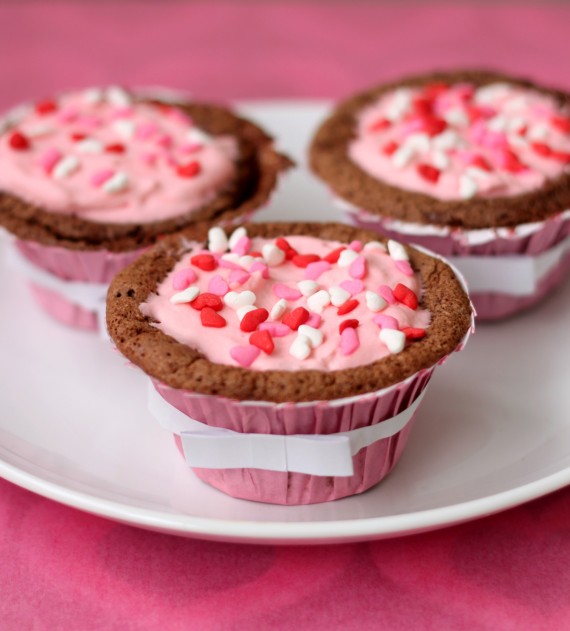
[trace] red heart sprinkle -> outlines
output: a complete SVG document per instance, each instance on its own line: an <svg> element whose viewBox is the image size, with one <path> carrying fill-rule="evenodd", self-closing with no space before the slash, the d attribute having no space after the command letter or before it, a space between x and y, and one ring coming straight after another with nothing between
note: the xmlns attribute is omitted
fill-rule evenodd
<svg viewBox="0 0 570 631"><path fill-rule="evenodd" d="M397 150L399 146L397 142L393 141L390 141L382 147L382 152L386 155L391 156Z"/></svg>
<svg viewBox="0 0 570 631"><path fill-rule="evenodd" d="M213 271L218 265L216 260L214 256L207 253L193 255L190 260L191 264L205 271Z"/></svg>
<svg viewBox="0 0 570 631"><path fill-rule="evenodd" d="M400 283L393 289L394 296L399 302L407 306L412 310L416 310L418 306L418 299L415 293L406 286Z"/></svg>
<svg viewBox="0 0 570 631"><path fill-rule="evenodd" d="M416 97L413 102L413 109L416 114L423 117L433 118L433 99L420 97Z"/></svg>
<svg viewBox="0 0 570 631"><path fill-rule="evenodd" d="M562 116L552 116L551 121L552 125L561 131L565 133L570 133L570 119Z"/></svg>
<svg viewBox="0 0 570 631"><path fill-rule="evenodd" d="M201 170L200 162L193 161L183 165L179 165L176 170L178 175L182 177L193 177L199 174Z"/></svg>
<svg viewBox="0 0 570 631"><path fill-rule="evenodd" d="M427 84L424 89L425 97L432 100L438 96L439 96L449 90L449 86L442 82L434 82L436 83Z"/></svg>
<svg viewBox="0 0 570 631"><path fill-rule="evenodd" d="M544 157L550 157L553 152L550 146L544 143L539 142L535 142L531 144L532 149L538 154Z"/></svg>
<svg viewBox="0 0 570 631"><path fill-rule="evenodd" d="M199 294L190 304L193 308L200 311L205 308L208 307L215 311L219 311L224 307L223 302L220 297L214 294L205 292L206 293Z"/></svg>
<svg viewBox="0 0 570 631"><path fill-rule="evenodd" d="M306 254L302 255L298 254L291 258L294 265L301 268L305 268L311 263L321 260L319 256L314 254Z"/></svg>
<svg viewBox="0 0 570 631"><path fill-rule="evenodd" d="M416 340L421 339L425 337L426 333L425 329L419 328L409 327L405 327L401 329L405 335L407 340Z"/></svg>
<svg viewBox="0 0 570 631"><path fill-rule="evenodd" d="M359 321L356 319L348 319L343 321L342 321L339 326L339 332L341 335L343 331L347 328L357 328L359 325Z"/></svg>
<svg viewBox="0 0 570 631"><path fill-rule="evenodd" d="M55 102L51 100L47 100L39 102L35 105L35 109L38 114L43 115L48 114L53 112L58 108Z"/></svg>
<svg viewBox="0 0 570 631"><path fill-rule="evenodd" d="M504 169L510 172L517 173L522 171L526 169L526 167L519 159L515 153L510 150L506 150L504 156Z"/></svg>
<svg viewBox="0 0 570 631"><path fill-rule="evenodd" d="M13 132L9 138L9 144L12 149L19 150L27 150L30 146L30 142L28 138L23 134L19 132Z"/></svg>
<svg viewBox="0 0 570 631"><path fill-rule="evenodd" d="M416 168L420 176L424 179L432 183L437 183L440 175L440 170L430 165L423 163L419 163Z"/></svg>
<svg viewBox="0 0 570 631"><path fill-rule="evenodd" d="M262 257L262 253L258 251L253 251L253 250L248 253L248 254L253 257L263 258Z"/></svg>
<svg viewBox="0 0 570 631"><path fill-rule="evenodd" d="M471 163L472 166L475 166L481 169L489 172L493 170L492 166L489 163L482 155L477 155L472 158Z"/></svg>
<svg viewBox="0 0 570 631"><path fill-rule="evenodd" d="M391 126L391 122L385 118L380 118L368 127L368 132L372 133L384 130Z"/></svg>
<svg viewBox="0 0 570 631"><path fill-rule="evenodd" d="M249 343L257 347L270 356L275 348L274 343L269 331L265 330L260 330L252 333L249 338Z"/></svg>
<svg viewBox="0 0 570 631"><path fill-rule="evenodd" d="M81 133L75 132L77 133L72 133L71 136L72 141L77 142L79 142L83 140L87 137L87 135L83 133Z"/></svg>
<svg viewBox="0 0 570 631"><path fill-rule="evenodd" d="M447 127L446 121L437 117L429 117L424 119L423 126L423 130L430 136L435 136L443 132Z"/></svg>
<svg viewBox="0 0 570 631"><path fill-rule="evenodd" d="M246 313L242 319L240 323L240 328L242 331L249 332L255 331L259 325L263 322L268 319L269 313L267 309L263 308L258 308L253 310Z"/></svg>
<svg viewBox="0 0 570 631"><path fill-rule="evenodd" d="M125 147L123 144L119 143L112 143L114 144L109 144L105 147L105 151L109 153L124 153L125 151Z"/></svg>
<svg viewBox="0 0 570 631"><path fill-rule="evenodd" d="M333 264L337 263L339 259L341 254L346 248L344 247L340 247L332 251L323 258L323 260L324 260L332 264Z"/></svg>
<svg viewBox="0 0 570 631"><path fill-rule="evenodd" d="M200 316L202 325L206 327L221 328L226 326L227 322L224 317L219 314L211 307L206 306L201 309Z"/></svg>
<svg viewBox="0 0 570 631"><path fill-rule="evenodd" d="M289 313L286 313L282 318L282 323L287 325L290 329L294 330L298 330L299 326L305 323L309 319L310 315L308 310L303 307L298 307Z"/></svg>
<svg viewBox="0 0 570 631"><path fill-rule="evenodd" d="M359 302L358 300L354 299L350 299L347 301L342 305L338 308L337 313L339 315L345 315L353 310L358 306Z"/></svg>
<svg viewBox="0 0 570 631"><path fill-rule="evenodd" d="M277 247L286 252L290 249L291 249L291 247L287 240L281 237L280 237L276 239L275 244Z"/></svg>

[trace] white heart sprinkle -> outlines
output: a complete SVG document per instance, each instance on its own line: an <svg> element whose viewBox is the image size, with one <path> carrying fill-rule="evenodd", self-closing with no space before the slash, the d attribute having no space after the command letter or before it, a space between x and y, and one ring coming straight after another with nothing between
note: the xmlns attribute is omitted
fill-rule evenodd
<svg viewBox="0 0 570 631"><path fill-rule="evenodd" d="M394 121L400 120L407 112L412 102L411 90L404 88L400 88L395 92L387 109L386 116L389 120Z"/></svg>
<svg viewBox="0 0 570 631"><path fill-rule="evenodd" d="M171 296L170 301L173 304L180 304L192 302L199 294L200 292L199 288L195 286L189 286L189 287Z"/></svg>
<svg viewBox="0 0 570 631"><path fill-rule="evenodd" d="M467 175L461 175L459 179L459 192L460 198L464 199L468 199L473 197L477 192L479 187L473 178Z"/></svg>
<svg viewBox="0 0 570 631"><path fill-rule="evenodd" d="M358 253L351 249L346 249L341 252L339 257L338 262L339 267L348 267L359 257L359 253Z"/></svg>
<svg viewBox="0 0 570 631"><path fill-rule="evenodd" d="M239 265L239 261L240 257L239 255L235 253L229 252L230 253L223 254L221 257L222 260L238 265Z"/></svg>
<svg viewBox="0 0 570 631"><path fill-rule="evenodd" d="M107 89L106 94L106 100L111 104L117 107L124 107L129 106L132 102L131 96L123 89L117 86L112 86Z"/></svg>
<svg viewBox="0 0 570 631"><path fill-rule="evenodd" d="M474 101L479 104L490 104L500 97L505 96L510 92L511 88L507 83L496 82L496 83L489 84L478 88L475 92L474 97Z"/></svg>
<svg viewBox="0 0 570 631"><path fill-rule="evenodd" d="M365 251L370 250L379 250L385 252L386 252L386 246L382 243L378 241L370 241L364 245L364 249Z"/></svg>
<svg viewBox="0 0 570 631"><path fill-rule="evenodd" d="M280 265L285 260L286 256L285 252L275 245L273 244L265 244L262 248L263 257L268 266L272 267Z"/></svg>
<svg viewBox="0 0 570 631"><path fill-rule="evenodd" d="M300 360L306 359L310 354L311 350L310 343L307 337L302 335L298 335L293 342L290 347L289 352L292 356Z"/></svg>
<svg viewBox="0 0 570 631"><path fill-rule="evenodd" d="M239 256L238 264L242 267L247 271L248 271L255 260L255 258L249 255L245 255L240 257Z"/></svg>
<svg viewBox="0 0 570 631"><path fill-rule="evenodd" d="M133 121L120 119L113 122L113 127L117 134L124 140L130 140L134 135L136 127L135 123Z"/></svg>
<svg viewBox="0 0 570 631"><path fill-rule="evenodd" d="M476 179L485 179L489 177L489 172L476 166L470 166L465 170L465 174Z"/></svg>
<svg viewBox="0 0 570 631"><path fill-rule="evenodd" d="M102 153L104 148L102 143L100 141L93 139L86 139L79 142L75 145L78 151L82 153L91 153L95 154L98 153Z"/></svg>
<svg viewBox="0 0 570 631"><path fill-rule="evenodd" d="M416 153L414 148L410 146L406 145L402 145L393 153L391 159L392 163L396 168L401 169L408 165L411 161Z"/></svg>
<svg viewBox="0 0 570 631"><path fill-rule="evenodd" d="M508 125L508 131L512 133L516 133L518 132L527 125L527 121L524 117L520 116L516 116L509 120Z"/></svg>
<svg viewBox="0 0 570 631"><path fill-rule="evenodd" d="M56 179L62 179L69 176L76 171L79 167L79 160L74 156L68 156L59 160L55 166L52 171L52 176Z"/></svg>
<svg viewBox="0 0 570 631"><path fill-rule="evenodd" d="M415 133L408 136L404 142L405 146L410 148L417 152L426 153L430 148L430 139L428 135L424 133Z"/></svg>
<svg viewBox="0 0 570 631"><path fill-rule="evenodd" d="M432 155L432 161L433 165L441 171L446 170L450 164L450 160L447 154L441 151L435 151Z"/></svg>
<svg viewBox="0 0 570 631"><path fill-rule="evenodd" d="M543 124L537 124L529 129L527 133L527 138L532 141L537 141L544 140L548 135L548 131L549 131L547 126Z"/></svg>
<svg viewBox="0 0 570 631"><path fill-rule="evenodd" d="M275 303L270 312L270 318L275 321L280 319L286 311L288 305L286 299L280 299Z"/></svg>
<svg viewBox="0 0 570 631"><path fill-rule="evenodd" d="M208 251L216 253L225 253L228 248L228 239L223 229L219 227L212 227L208 232Z"/></svg>
<svg viewBox="0 0 570 631"><path fill-rule="evenodd" d="M329 293L325 290L319 290L319 291L307 298L307 304L310 310L316 313L321 314L324 308L330 304L330 297Z"/></svg>
<svg viewBox="0 0 570 631"><path fill-rule="evenodd" d="M323 340L323 334L320 330L315 328L308 325L300 325L298 329L298 334L306 337L309 341L311 348L316 348L322 344Z"/></svg>
<svg viewBox="0 0 570 631"><path fill-rule="evenodd" d="M508 124L508 119L504 116L500 115L496 115L487 122L487 128L493 132L502 133L506 131Z"/></svg>
<svg viewBox="0 0 570 631"><path fill-rule="evenodd" d="M240 323L243 318L248 312L256 310L257 306L256 308L254 305L245 305L241 307L240 307L236 310L236 314L237 316L240 321Z"/></svg>
<svg viewBox="0 0 570 631"><path fill-rule="evenodd" d="M330 301L333 306L338 307L342 306L346 301L350 299L351 293L341 287L334 286L329 288Z"/></svg>
<svg viewBox="0 0 570 631"><path fill-rule="evenodd" d="M384 328L380 330L379 335L380 340L384 343L390 352L390 353L395 354L400 353L404 349L406 340L405 334L400 330Z"/></svg>
<svg viewBox="0 0 570 631"><path fill-rule="evenodd" d="M469 125L469 118L464 110L460 108L452 108L442 115L444 119L448 124L460 127L465 127Z"/></svg>
<svg viewBox="0 0 570 631"><path fill-rule="evenodd" d="M304 280L297 283L297 285L303 296L308 297L312 295L317 292L319 288L319 284L314 281L310 280Z"/></svg>
<svg viewBox="0 0 570 631"><path fill-rule="evenodd" d="M83 94L83 99L87 104L94 105L100 103L103 99L103 91L98 88L92 88L84 91Z"/></svg>
<svg viewBox="0 0 570 631"><path fill-rule="evenodd" d="M387 302L379 295L375 292L371 291L366 291L365 296L367 308L371 311L376 312L380 311L387 306Z"/></svg>
<svg viewBox="0 0 570 631"><path fill-rule="evenodd" d="M187 135L187 139L190 143L195 144L210 144L212 141L212 137L203 131L197 128L192 128Z"/></svg>
<svg viewBox="0 0 570 631"><path fill-rule="evenodd" d="M102 187L105 192L110 193L117 193L121 192L127 188L129 183L129 179L126 173L122 172L116 172L112 177L105 181Z"/></svg>
<svg viewBox="0 0 570 631"><path fill-rule="evenodd" d="M257 298L255 293L249 290L246 290L241 292L229 291L224 297L224 303L229 307L235 310L247 305L253 305Z"/></svg>
<svg viewBox="0 0 570 631"><path fill-rule="evenodd" d="M460 138L458 134L454 130L448 129L437 135L432 139L432 146L437 149L443 150L454 149L458 148L460 144Z"/></svg>
<svg viewBox="0 0 570 631"><path fill-rule="evenodd" d="M242 237L247 236L247 230L243 227L237 227L232 233L229 239L228 244L229 248L232 249L239 242Z"/></svg>
<svg viewBox="0 0 570 631"><path fill-rule="evenodd" d="M32 128L28 128L26 131L26 135L31 138L41 137L49 134L54 131L54 127L47 124L36 125L36 126Z"/></svg>
<svg viewBox="0 0 570 631"><path fill-rule="evenodd" d="M399 242L392 240L388 240L388 251L391 257L395 260L401 260L408 261L409 257L403 245Z"/></svg>

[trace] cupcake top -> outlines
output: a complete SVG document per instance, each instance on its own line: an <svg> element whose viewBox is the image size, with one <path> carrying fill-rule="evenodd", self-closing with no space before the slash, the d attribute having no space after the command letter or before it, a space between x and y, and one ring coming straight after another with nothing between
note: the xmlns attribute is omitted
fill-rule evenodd
<svg viewBox="0 0 570 631"><path fill-rule="evenodd" d="M186 231L182 237L164 240L114 280L108 295L108 328L119 349L149 374L174 387L235 398L281 401L332 399L380 389L432 365L457 347L470 325L469 302L451 269L441 261L391 241L378 241L371 233L333 224L259 224L227 233L218 227ZM446 294L436 300L437 286ZM450 309L444 314L442 303Z"/></svg>
<svg viewBox="0 0 570 631"><path fill-rule="evenodd" d="M5 223L18 225L17 233L26 232L25 224L43 227L55 238L86 242L111 240L136 241L141 245L188 222L210 216L233 217L252 210L267 197L277 171L287 165L283 158L272 152L269 139L262 131L221 108L194 104L175 105L143 99L117 87L64 94L20 109L8 119L0 136L0 217L12 215ZM264 181L263 168L270 170L269 181ZM132 235L135 224L139 233ZM34 239L34 235L17 235Z"/></svg>
<svg viewBox="0 0 570 631"><path fill-rule="evenodd" d="M567 95L493 73L457 72L418 77L372 90L343 103L317 133L311 151L313 167L346 200L363 209L406 221L474 228L509 226L541 220L570 206L570 101Z"/></svg>

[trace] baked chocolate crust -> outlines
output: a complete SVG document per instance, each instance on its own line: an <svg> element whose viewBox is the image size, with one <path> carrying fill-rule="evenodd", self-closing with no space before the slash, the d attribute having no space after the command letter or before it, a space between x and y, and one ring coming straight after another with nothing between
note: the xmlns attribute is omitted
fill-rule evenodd
<svg viewBox="0 0 570 631"><path fill-rule="evenodd" d="M473 229L504 227L513 227L520 224L544 220L570 207L570 173L565 173L557 178L547 181L540 189L520 195L489 198L474 198L467 200L442 200L423 194L394 187L375 178L364 171L347 156L347 147L356 135L355 117L362 109L376 101L381 95L401 87L418 87L437 82L454 83L468 82L480 87L495 82L506 82L536 91L554 98L560 106L570 106L570 94L554 89L542 87L526 79L514 78L497 72L482 70L438 72L413 77L376 87L341 102L315 133L309 152L311 169L338 195L355 206L374 214L409 222Z"/></svg>
<svg viewBox="0 0 570 631"><path fill-rule="evenodd" d="M191 223L209 220L220 222L232 221L253 211L264 205L274 190L280 172L292 166L291 160L273 149L273 139L253 123L237 116L223 107L207 104L179 103L174 105L187 113L201 129L211 135L232 135L238 139L239 156L237 164L237 176L229 188L219 194L212 202L197 210L162 221L138 224L134 223L117 224L88 221L79 217L49 211L6 192L0 192L0 225L21 239L35 241L47 246L61 246L69 249L88 250L104 249L117 252L133 250L150 245L160 236L175 232ZM156 100L145 100L151 103L161 103Z"/></svg>
<svg viewBox="0 0 570 631"><path fill-rule="evenodd" d="M471 325L471 308L469 300L450 267L441 260L407 247L412 265L421 275L424 292L420 306L431 310L432 321L424 338L411 344L398 354L389 356L368 365L330 372L310 370L288 371L259 371L212 363L201 353L158 330L139 308L173 267L185 250L184 241L205 242L210 224L201 224L162 240L123 271L113 281L107 293L107 323L109 332L119 351L149 375L175 388L240 400L260 400L278 402L292 402L334 399L371 392L398 383L421 369L433 366L443 357L456 349ZM356 239L366 242L379 239L373 232L339 224L296 223L247 224L248 235L256 237L273 238L290 235L308 235L347 243Z"/></svg>

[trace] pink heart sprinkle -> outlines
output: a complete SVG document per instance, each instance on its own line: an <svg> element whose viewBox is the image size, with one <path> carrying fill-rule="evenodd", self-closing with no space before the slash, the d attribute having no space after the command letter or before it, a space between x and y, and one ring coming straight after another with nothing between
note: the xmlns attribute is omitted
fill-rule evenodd
<svg viewBox="0 0 570 631"><path fill-rule="evenodd" d="M259 355L261 350L254 346L251 345L247 346L236 346L230 349L230 356L238 363L244 368L248 368Z"/></svg>
<svg viewBox="0 0 570 631"><path fill-rule="evenodd" d="M236 270L243 271L243 268L239 265L238 264L228 260L221 258L219 262L220 267L232 270Z"/></svg>
<svg viewBox="0 0 570 631"><path fill-rule="evenodd" d="M270 333L272 337L282 337L288 335L291 331L290 327L282 323L272 322L264 322L259 325L258 330L266 330Z"/></svg>
<svg viewBox="0 0 570 631"><path fill-rule="evenodd" d="M359 347L359 342L358 335L355 329L351 327L347 327L341 332L340 346L342 354L346 356L350 355L356 351Z"/></svg>
<svg viewBox="0 0 570 631"><path fill-rule="evenodd" d="M52 170L59 160L61 159L62 155L60 151L54 148L49 148L39 157L39 164L48 175Z"/></svg>
<svg viewBox="0 0 570 631"><path fill-rule="evenodd" d="M399 325L397 320L393 317L388 315L383 314L379 314L375 316L374 315L373 320L380 328L384 329L388 329L399 330Z"/></svg>
<svg viewBox="0 0 570 631"><path fill-rule="evenodd" d="M322 273L328 271L331 267L330 263L326 261L322 260L317 262L309 263L305 270L304 279L316 281Z"/></svg>
<svg viewBox="0 0 570 631"><path fill-rule="evenodd" d="M192 119L186 114L181 110L176 107L174 107L169 110L168 114L172 119L176 120L185 125L192 125Z"/></svg>
<svg viewBox="0 0 570 631"><path fill-rule="evenodd" d="M262 278L267 279L269 278L269 269L267 265L261 261L257 260L250 266L250 274L255 272L260 271Z"/></svg>
<svg viewBox="0 0 570 631"><path fill-rule="evenodd" d="M105 183L109 179L114 175L114 171L109 169L104 169L95 172L91 177L90 182L93 186L98 187Z"/></svg>
<svg viewBox="0 0 570 631"><path fill-rule="evenodd" d="M362 242L358 240L353 240L349 245L349 249L350 249L356 252L361 252L363 248L363 244Z"/></svg>
<svg viewBox="0 0 570 631"><path fill-rule="evenodd" d="M199 151L203 148L203 145L199 143L186 143L180 146L180 151L186 154L190 154L195 153Z"/></svg>
<svg viewBox="0 0 570 631"><path fill-rule="evenodd" d="M251 239L245 235L241 237L231 250L231 252L242 256L246 255L249 251L251 247Z"/></svg>
<svg viewBox="0 0 570 631"><path fill-rule="evenodd" d="M229 289L228 283L220 275L216 275L210 279L208 286L208 292L218 296L224 296L228 293Z"/></svg>
<svg viewBox="0 0 570 631"><path fill-rule="evenodd" d="M383 299L389 304L396 304L397 302L392 290L389 286L385 285L380 285L378 292Z"/></svg>
<svg viewBox="0 0 570 631"><path fill-rule="evenodd" d="M136 131L136 137L143 140L147 139L157 132L159 128L157 124L153 122L148 122L144 123L140 123Z"/></svg>
<svg viewBox="0 0 570 631"><path fill-rule="evenodd" d="M340 287L347 291L353 296L363 291L365 285L359 280L346 280L340 283Z"/></svg>
<svg viewBox="0 0 570 631"><path fill-rule="evenodd" d="M151 166L155 164L158 158L158 154L156 153L143 153L142 156L143 161L148 165Z"/></svg>
<svg viewBox="0 0 570 631"><path fill-rule="evenodd" d="M102 125L102 121L100 117L94 116L82 116L77 119L77 122L83 127L92 130L96 129Z"/></svg>
<svg viewBox="0 0 570 631"><path fill-rule="evenodd" d="M250 277L249 273L242 270L234 270L230 272L229 280L230 284L234 285L238 285L240 286L244 284Z"/></svg>
<svg viewBox="0 0 570 631"><path fill-rule="evenodd" d="M349 275L353 278L358 279L363 279L366 275L366 260L364 256L360 256L352 262L349 268Z"/></svg>
<svg viewBox="0 0 570 631"><path fill-rule="evenodd" d="M127 107L122 107L114 108L110 114L111 120L116 120L128 118L132 117L135 111L133 107L129 106L125 106Z"/></svg>
<svg viewBox="0 0 570 631"><path fill-rule="evenodd" d="M276 283L273 287L273 291L276 296L283 299L293 301L298 299L302 297L302 294L299 290L280 283Z"/></svg>
<svg viewBox="0 0 570 631"><path fill-rule="evenodd" d="M305 323L305 324L314 328L318 328L320 327L322 322L322 316L316 313L310 312L309 318L308 319Z"/></svg>
<svg viewBox="0 0 570 631"><path fill-rule="evenodd" d="M414 272L409 262L405 260L398 260L394 263L399 271L406 276L410 277L414 277Z"/></svg>
<svg viewBox="0 0 570 631"><path fill-rule="evenodd" d="M508 141L507 137L504 133L494 132L487 131L483 137L480 142L481 145L489 148L493 148L506 149L508 146Z"/></svg>
<svg viewBox="0 0 570 631"><path fill-rule="evenodd" d="M63 123L69 123L75 120L79 113L77 109L73 107L68 107L61 110L58 114L58 120Z"/></svg>
<svg viewBox="0 0 570 631"><path fill-rule="evenodd" d="M172 278L172 284L173 288L177 291L181 291L185 289L197 279L197 276L193 269L188 268L177 271Z"/></svg>
<svg viewBox="0 0 570 631"><path fill-rule="evenodd" d="M169 148L172 144L172 139L169 135L163 134L156 141L158 145L164 148Z"/></svg>
<svg viewBox="0 0 570 631"><path fill-rule="evenodd" d="M485 136L487 130L485 122L482 120L478 120L473 123L469 129L468 134L469 140L475 144L480 144Z"/></svg>

